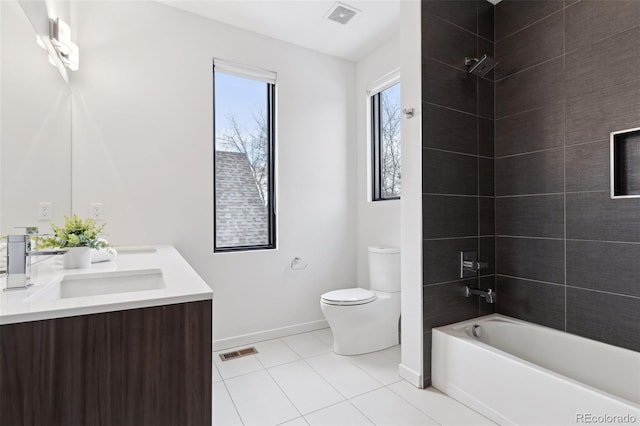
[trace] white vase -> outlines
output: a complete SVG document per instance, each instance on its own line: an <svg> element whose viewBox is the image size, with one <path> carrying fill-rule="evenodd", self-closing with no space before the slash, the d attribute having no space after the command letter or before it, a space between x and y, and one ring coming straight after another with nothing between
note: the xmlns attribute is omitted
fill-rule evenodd
<svg viewBox="0 0 640 426"><path fill-rule="evenodd" d="M91 251L90 247L73 247L68 250L68 252L63 256L64 266L65 269L76 269L89 268L91 265Z"/></svg>

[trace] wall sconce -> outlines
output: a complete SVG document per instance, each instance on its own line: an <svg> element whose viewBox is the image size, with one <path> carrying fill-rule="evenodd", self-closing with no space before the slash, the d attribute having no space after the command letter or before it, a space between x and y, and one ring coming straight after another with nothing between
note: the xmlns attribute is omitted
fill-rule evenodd
<svg viewBox="0 0 640 426"><path fill-rule="evenodd" d="M59 57L63 64L69 69L76 72L79 68L79 49L77 45L71 41L71 30L68 24L67 24L59 18L50 20L50 36L51 42Z"/></svg>

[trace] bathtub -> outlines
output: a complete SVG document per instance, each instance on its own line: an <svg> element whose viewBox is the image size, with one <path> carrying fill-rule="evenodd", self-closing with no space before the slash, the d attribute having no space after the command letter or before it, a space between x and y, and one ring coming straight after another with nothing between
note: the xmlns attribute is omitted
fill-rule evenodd
<svg viewBox="0 0 640 426"><path fill-rule="evenodd" d="M494 314L459 323L433 329L432 340L432 382L434 387L500 424L537 425L622 424L640 425L640 353L497 314Z"/></svg>

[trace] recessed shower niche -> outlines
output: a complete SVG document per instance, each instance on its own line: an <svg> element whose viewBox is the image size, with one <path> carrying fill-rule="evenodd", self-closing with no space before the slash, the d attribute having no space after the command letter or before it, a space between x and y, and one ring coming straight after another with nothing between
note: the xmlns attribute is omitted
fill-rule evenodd
<svg viewBox="0 0 640 426"><path fill-rule="evenodd" d="M629 129L621 131L612 132L610 138L611 186L611 198L640 198L640 126L639 128Z"/></svg>

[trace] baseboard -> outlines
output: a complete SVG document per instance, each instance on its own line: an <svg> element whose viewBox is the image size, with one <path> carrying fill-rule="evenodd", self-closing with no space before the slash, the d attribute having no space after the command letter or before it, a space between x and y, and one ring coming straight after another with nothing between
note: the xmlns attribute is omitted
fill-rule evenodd
<svg viewBox="0 0 640 426"><path fill-rule="evenodd" d="M328 328L329 326L326 320L320 320L279 328L241 335L222 339L214 340L213 345L214 351L222 350L263 341L284 337L295 334L303 333L321 329Z"/></svg>
<svg viewBox="0 0 640 426"><path fill-rule="evenodd" d="M418 388L424 388L424 383L421 374L409 368L402 364L399 364L399 374L402 378Z"/></svg>

